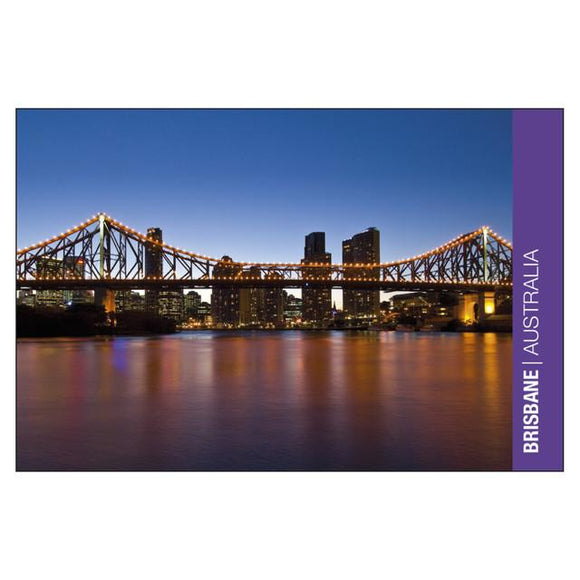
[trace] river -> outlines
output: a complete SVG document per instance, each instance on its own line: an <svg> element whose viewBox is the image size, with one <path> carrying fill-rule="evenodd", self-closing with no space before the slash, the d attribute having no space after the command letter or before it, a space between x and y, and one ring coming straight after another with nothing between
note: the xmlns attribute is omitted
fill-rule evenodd
<svg viewBox="0 0 580 580"><path fill-rule="evenodd" d="M511 466L511 423L512 337L508 334L305 331L242 332L197 331L164 336L70 339L19 339L17 345L17 470L509 470Z"/></svg>

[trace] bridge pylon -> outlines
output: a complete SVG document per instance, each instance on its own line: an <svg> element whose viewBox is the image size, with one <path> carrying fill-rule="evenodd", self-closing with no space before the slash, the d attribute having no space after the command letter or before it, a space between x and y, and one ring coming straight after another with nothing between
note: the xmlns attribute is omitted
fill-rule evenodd
<svg viewBox="0 0 580 580"><path fill-rule="evenodd" d="M488 316L495 314L496 308L496 297L494 291L479 291L481 292L465 293L459 296L458 304L456 308L455 317L465 323L470 323L481 322Z"/></svg>
<svg viewBox="0 0 580 580"><path fill-rule="evenodd" d="M94 294L94 302L96 306L103 306L107 314L113 313L116 311L115 298L115 291L111 289L105 288L96 288Z"/></svg>

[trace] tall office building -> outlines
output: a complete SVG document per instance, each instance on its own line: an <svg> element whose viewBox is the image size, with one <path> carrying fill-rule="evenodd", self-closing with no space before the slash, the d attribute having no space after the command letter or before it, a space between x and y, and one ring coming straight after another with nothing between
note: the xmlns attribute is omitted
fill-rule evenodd
<svg viewBox="0 0 580 580"><path fill-rule="evenodd" d="M283 314L285 326L292 326L302 320L302 299L296 297L292 294L288 294L285 290L282 290L284 307Z"/></svg>
<svg viewBox="0 0 580 580"><path fill-rule="evenodd" d="M220 326L231 327L238 326L240 321L240 292L239 288L223 286L214 286L212 293L212 313L213 323ZM215 279L232 277L238 275L241 271L241 267L233 264L232 258L228 256L223 256L219 263L214 266L213 274Z"/></svg>
<svg viewBox="0 0 580 580"><path fill-rule="evenodd" d="M185 294L184 299L184 313L186 318L193 317L197 316L198 309L201 303L201 296L198 292L191 290Z"/></svg>
<svg viewBox="0 0 580 580"><path fill-rule="evenodd" d="M186 321L192 321L202 325L211 324L212 320L212 311L211 304L203 301L201 295L197 292L192 290L185 294L184 299L185 317Z"/></svg>
<svg viewBox="0 0 580 580"><path fill-rule="evenodd" d="M64 272L65 278L70 278L85 279L85 263L83 258L72 256L66 256L63 261ZM65 306L90 303L94 300L89 290L79 289L73 290L63 290L63 299Z"/></svg>
<svg viewBox="0 0 580 580"><path fill-rule="evenodd" d="M37 278L58 278L62 277L63 271L63 261L59 259L40 257L37 262ZM60 308L64 307L64 295L63 290L51 290L39 290L36 295L36 306L41 307L56 307Z"/></svg>
<svg viewBox="0 0 580 580"><path fill-rule="evenodd" d="M85 276L85 264L83 259L75 256L65 256L64 259L48 258L39 258L37 268L37 275L42 278L77 279L83 279ZM77 289L69 289L65 290L38 290L36 304L42 307L59 307L70 306L74 304L86 303L92 301L92 297L89 291Z"/></svg>
<svg viewBox="0 0 580 580"><path fill-rule="evenodd" d="M162 248L152 243L148 243L145 249L145 278L151 277L155 278L163 276L163 261ZM159 314L159 291L154 289L147 289L145 292L145 310L151 313ZM147 231L147 237L154 241L159 242L163 242L162 230L159 228L149 228Z"/></svg>
<svg viewBox="0 0 580 580"><path fill-rule="evenodd" d="M160 290L158 293L158 311L159 315L173 320L179 324L185 321L184 308L184 296L182 290Z"/></svg>
<svg viewBox="0 0 580 580"><path fill-rule="evenodd" d="M380 263L380 232L373 226L363 232L356 234L350 239L343 241L343 264L371 264ZM346 318L378 318L380 310L380 290L346 289L343 292L343 308ZM379 268L373 269L361 268L359 269L349 269L347 273L349 277L368 279L380 279L380 272Z"/></svg>
<svg viewBox="0 0 580 580"><path fill-rule="evenodd" d="M282 326L284 322L284 297L282 288L274 287L264 289L264 302L263 323L275 326ZM271 272L266 275L266 279L273 280L282 279L282 274L275 272Z"/></svg>
<svg viewBox="0 0 580 580"><path fill-rule="evenodd" d="M331 319L331 292L330 288L324 288L310 287L306 284L302 293L303 320L310 323L323 324ZM307 235L305 239L304 258L301 263L304 264L331 264L331 254L325 251L325 232L314 232ZM330 270L305 268L303 271L303 278L306 280L310 279L314 280L322 278L330 278Z"/></svg>
<svg viewBox="0 0 580 580"><path fill-rule="evenodd" d="M202 324L209 325L213 324L212 312L212 308L210 303L202 301L197 308L197 313L193 318Z"/></svg>
<svg viewBox="0 0 580 580"><path fill-rule="evenodd" d="M115 291L115 306L116 312L131 311L144 311L144 296L137 292L131 290Z"/></svg>
<svg viewBox="0 0 580 580"><path fill-rule="evenodd" d="M239 324L243 326L256 326L262 323L264 307L264 288L257 288L252 286L252 280L261 279L261 272L259 268L254 266L242 272L241 277L248 280L248 286L239 290L239 297L240 313Z"/></svg>

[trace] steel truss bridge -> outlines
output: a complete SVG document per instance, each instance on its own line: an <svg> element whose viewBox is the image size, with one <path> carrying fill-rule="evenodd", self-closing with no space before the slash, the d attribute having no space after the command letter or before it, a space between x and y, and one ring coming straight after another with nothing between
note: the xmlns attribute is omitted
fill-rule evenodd
<svg viewBox="0 0 580 580"><path fill-rule="evenodd" d="M486 226L455 238L428 252L399 261L377 264L267 263L237 262L205 256L160 242L125 225L102 212L80 224L58 235L16 252L17 288L46 289L90 289L105 288L111 290L146 289L175 289L205 287L261 287L298 288L311 287L395 290L452 290L472 292L510 290L512 283L512 245ZM151 276L152 264L156 274Z"/></svg>

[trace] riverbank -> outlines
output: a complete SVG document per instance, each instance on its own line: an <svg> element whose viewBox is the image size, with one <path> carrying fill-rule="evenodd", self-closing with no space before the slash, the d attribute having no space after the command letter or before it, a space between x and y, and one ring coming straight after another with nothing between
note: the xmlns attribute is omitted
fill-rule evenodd
<svg viewBox="0 0 580 580"><path fill-rule="evenodd" d="M21 338L60 337L87 337L105 335L135 335L170 334L176 332L176 325L174 321L158 316L142 312L126 312L117 314L113 320L108 317L103 308L88 304L78 304L67 309L57 308L35 308L19 305L16 311L16 325L17 337Z"/></svg>
<svg viewBox="0 0 580 580"><path fill-rule="evenodd" d="M210 331L224 333L243 331L271 333L272 332L319 332L323 331L344 332L430 332L473 333L502 332L511 333L511 319L486 319L480 324L466 325L457 320L440 326L430 325L371 325L349 326L304 326L284 328L238 327L237 328L187 327L178 327L175 321L152 314L138 311L119 312L111 319L103 309L92 305L76 305L68 309L54 308L33 308L25 306L17 306L17 338L60 337L121 336L145 336L165 334L172 334L176 332L205 332Z"/></svg>

